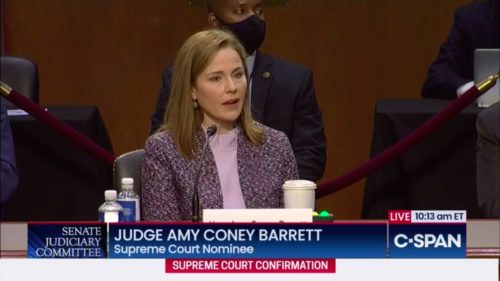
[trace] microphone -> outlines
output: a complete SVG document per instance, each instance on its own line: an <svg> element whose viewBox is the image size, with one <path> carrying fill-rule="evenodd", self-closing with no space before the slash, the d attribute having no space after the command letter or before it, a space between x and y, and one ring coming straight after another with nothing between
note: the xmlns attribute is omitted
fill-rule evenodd
<svg viewBox="0 0 500 281"><path fill-rule="evenodd" d="M212 125L207 128L206 135L207 133L207 135L205 143L203 147L197 171L195 175L194 185L193 189L192 208L192 222L199 222L200 220L200 213L199 194L198 187L199 179L203 166L205 154L209 143L210 137L214 135L216 133L217 129L216 125Z"/></svg>

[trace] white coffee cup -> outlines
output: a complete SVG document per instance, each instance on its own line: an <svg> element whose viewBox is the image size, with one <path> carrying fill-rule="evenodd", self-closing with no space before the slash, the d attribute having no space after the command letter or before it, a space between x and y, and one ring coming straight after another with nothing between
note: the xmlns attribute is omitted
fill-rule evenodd
<svg viewBox="0 0 500 281"><path fill-rule="evenodd" d="M317 187L315 183L311 181L305 180L289 180L284 183L282 187L284 192L284 202L285 208L309 208L314 210L315 204L315 190Z"/></svg>

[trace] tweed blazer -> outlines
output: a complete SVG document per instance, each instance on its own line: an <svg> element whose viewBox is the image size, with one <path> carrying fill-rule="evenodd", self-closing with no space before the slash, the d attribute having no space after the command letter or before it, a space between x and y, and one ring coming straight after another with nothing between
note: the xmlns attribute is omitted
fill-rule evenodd
<svg viewBox="0 0 500 281"><path fill-rule="evenodd" d="M147 221L175 221L190 220L192 215L192 202L194 178L201 156L201 151L206 139L205 133L201 129L196 136L197 153L194 158L190 160L183 156L177 148L171 134L167 131L157 133L149 137L146 143L142 169L142 193L143 219ZM292 148L286 135L279 131L260 125L264 130L263 144L256 145L249 141L242 131L238 128L237 147L237 168L243 197L247 208L278 208L283 207L283 199L282 184L287 180L298 178L297 167ZM201 209L223 208L223 198L215 160L209 146L206 152L203 169L200 176L198 188L199 192Z"/></svg>

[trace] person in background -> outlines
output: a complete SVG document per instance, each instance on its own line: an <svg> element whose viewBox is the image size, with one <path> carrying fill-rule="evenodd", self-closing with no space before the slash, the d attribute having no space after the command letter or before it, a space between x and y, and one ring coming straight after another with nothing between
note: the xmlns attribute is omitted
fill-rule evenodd
<svg viewBox="0 0 500 281"><path fill-rule="evenodd" d="M3 205L10 197L14 192L17 186L19 179L18 170L17 172L14 150L14 146L11 129L9 121L7 117L6 108L4 102L2 98L0 98L0 125L1 141L0 154L1 170L0 179L1 183L0 198L0 205Z"/></svg>
<svg viewBox="0 0 500 281"><path fill-rule="evenodd" d="M442 44L437 58L431 65L429 69L427 78L423 85L421 94L425 98L431 98L451 100L464 93L473 85L474 75L474 51L479 48L500 48L500 0L487 0L485 1L478 1L458 8L455 13L453 26L446 41Z"/></svg>
<svg viewBox="0 0 500 281"><path fill-rule="evenodd" d="M500 219L500 103L496 103L479 113L476 124L478 135L477 164L477 185L478 201L481 214L486 218Z"/></svg>
<svg viewBox="0 0 500 281"><path fill-rule="evenodd" d="M290 140L297 162L300 178L315 181L319 180L324 172L326 160L326 142L323 123L320 110L316 99L312 72L304 67L260 52L259 48L265 39L266 27L261 0L207 0L209 26L232 30L243 45L247 54L246 65L249 76L249 99L253 118L265 125L285 133ZM155 110L152 116L152 124L151 133L156 132L163 120L165 113L165 107L168 102L172 76L172 69L168 69L163 72L162 79L162 84Z"/></svg>
<svg viewBox="0 0 500 281"><path fill-rule="evenodd" d="M204 163L198 186L201 208L276 208L283 207L283 198L282 185L287 180L298 178L297 166L290 143L284 133L262 125L252 120L248 97L248 76L245 64L245 50L236 38L228 32L216 29L199 32L191 36L180 48L175 62L169 102L164 120L157 133L149 137L146 143L142 169L142 199L144 220L163 221L191 220L192 214L192 200L195 174L200 163ZM216 134L209 139L209 145L204 160L200 156L207 137L206 130L213 125L217 127Z"/></svg>

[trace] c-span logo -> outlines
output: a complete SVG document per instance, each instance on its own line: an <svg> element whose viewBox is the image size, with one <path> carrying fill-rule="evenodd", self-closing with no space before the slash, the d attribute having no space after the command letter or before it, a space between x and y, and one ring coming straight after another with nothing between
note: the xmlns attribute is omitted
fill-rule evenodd
<svg viewBox="0 0 500 281"><path fill-rule="evenodd" d="M466 257L466 234L465 211L411 211L399 210L399 211L389 211L389 249L388 253L390 258L462 258Z"/></svg>
<svg viewBox="0 0 500 281"><path fill-rule="evenodd" d="M454 248L452 247L460 248L462 244L462 238L461 234L455 234L457 235L449 234L445 235L441 234L436 235L431 233L417 233L412 237L408 237L406 234L400 233L394 236L394 245L399 248L403 248L407 247L411 244L416 248Z"/></svg>

